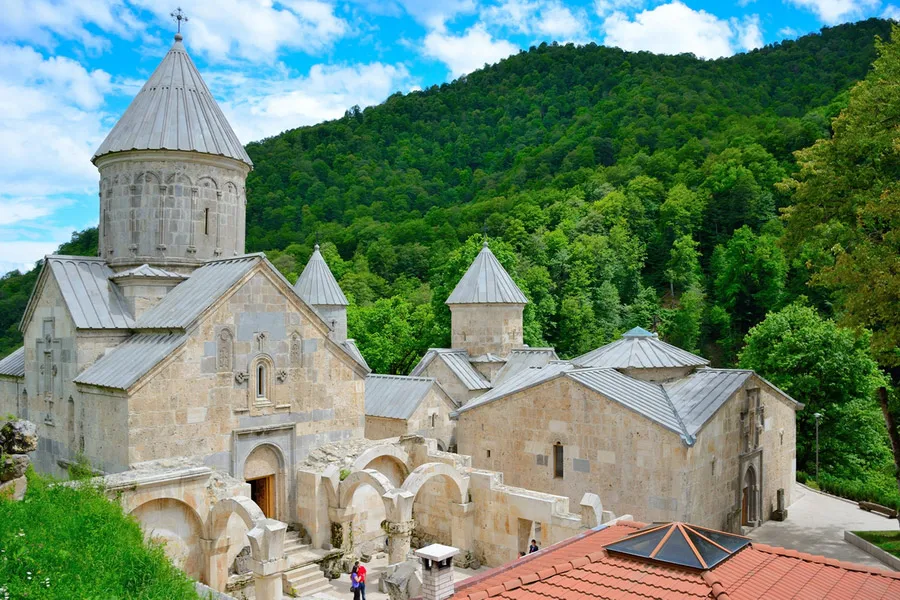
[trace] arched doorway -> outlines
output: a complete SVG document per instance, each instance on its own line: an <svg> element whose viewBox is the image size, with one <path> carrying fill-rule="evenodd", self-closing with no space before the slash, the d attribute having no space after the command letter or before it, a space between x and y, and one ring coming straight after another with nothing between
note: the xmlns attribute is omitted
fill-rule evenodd
<svg viewBox="0 0 900 600"><path fill-rule="evenodd" d="M741 513L741 524L744 526L754 525L757 520L757 510L756 493L757 487L755 470L753 466L749 466L746 471L743 481L742 490Z"/></svg>
<svg viewBox="0 0 900 600"><path fill-rule="evenodd" d="M254 449L246 459L243 473L244 479L251 487L251 498L260 508L267 518L277 519L283 502L284 486L283 468L280 454L273 446L266 444L262 444Z"/></svg>

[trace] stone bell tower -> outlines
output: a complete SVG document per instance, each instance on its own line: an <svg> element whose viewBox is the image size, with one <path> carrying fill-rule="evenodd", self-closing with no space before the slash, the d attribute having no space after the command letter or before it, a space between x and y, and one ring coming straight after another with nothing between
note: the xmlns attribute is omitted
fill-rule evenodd
<svg viewBox="0 0 900 600"><path fill-rule="evenodd" d="M169 51L91 159L100 172L100 206L99 245L100 255L116 272L146 264L187 274L206 260L243 254L245 250L245 179L253 165L251 161L186 51L179 33Z"/></svg>

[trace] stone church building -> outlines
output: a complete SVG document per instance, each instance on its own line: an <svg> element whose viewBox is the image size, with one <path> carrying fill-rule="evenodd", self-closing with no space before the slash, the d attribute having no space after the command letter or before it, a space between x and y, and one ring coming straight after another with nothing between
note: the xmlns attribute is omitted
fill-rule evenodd
<svg viewBox="0 0 900 600"><path fill-rule="evenodd" d="M768 519L781 489L787 506L794 474L795 401L751 371L708 369L706 360L668 345L642 329L572 361L560 361L553 349L524 346L522 312L527 300L486 244L447 300L452 316L451 348L430 349L408 377L373 375L347 331L347 300L317 248L293 287L262 254L245 254L246 177L253 165L184 48L181 34L92 158L99 172L99 256L47 256L20 325L25 345L0 361L0 414L12 413L37 424L40 442L33 461L39 470L58 475L83 457L107 477L107 487L153 536L165 539L167 552L187 573L222 591L235 582L238 555L249 546L258 599L280 597L281 590L313 592L333 551L353 553L362 542L386 549L394 563L405 559L414 540L452 544L487 565L497 565L516 557L533 537L545 546L628 513L645 520L682 520L732 530Z"/></svg>

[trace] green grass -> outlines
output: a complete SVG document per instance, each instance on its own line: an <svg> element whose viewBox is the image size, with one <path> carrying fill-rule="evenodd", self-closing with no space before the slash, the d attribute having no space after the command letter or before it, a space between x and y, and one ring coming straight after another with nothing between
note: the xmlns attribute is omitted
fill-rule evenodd
<svg viewBox="0 0 900 600"><path fill-rule="evenodd" d="M854 533L863 539L875 545L900 559L900 531L857 531L852 533Z"/></svg>
<svg viewBox="0 0 900 600"><path fill-rule="evenodd" d="M0 600L12 599L157 600L198 600L192 581L168 561L161 546L146 544L139 526L135 520L126 516L116 502L109 501L102 491L84 484L78 487L56 485L29 470L27 494L22 502L0 500Z"/></svg>

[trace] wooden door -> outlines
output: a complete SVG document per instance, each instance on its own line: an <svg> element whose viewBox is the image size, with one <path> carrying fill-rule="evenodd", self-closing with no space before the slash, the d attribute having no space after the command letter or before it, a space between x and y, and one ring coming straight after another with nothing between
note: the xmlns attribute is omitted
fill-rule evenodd
<svg viewBox="0 0 900 600"><path fill-rule="evenodd" d="M275 495L274 474L247 481L251 486L251 498L260 508L267 518L275 518Z"/></svg>

